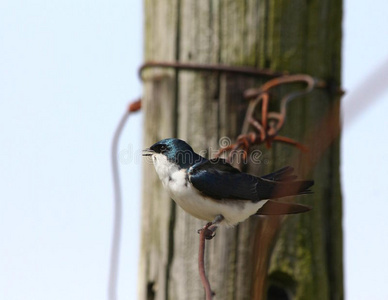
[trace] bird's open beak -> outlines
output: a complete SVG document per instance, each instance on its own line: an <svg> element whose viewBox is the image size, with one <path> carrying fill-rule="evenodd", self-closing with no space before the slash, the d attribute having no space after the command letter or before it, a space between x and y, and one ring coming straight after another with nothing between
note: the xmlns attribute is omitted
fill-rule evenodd
<svg viewBox="0 0 388 300"><path fill-rule="evenodd" d="M142 156L152 156L155 152L149 148L147 148L143 150Z"/></svg>

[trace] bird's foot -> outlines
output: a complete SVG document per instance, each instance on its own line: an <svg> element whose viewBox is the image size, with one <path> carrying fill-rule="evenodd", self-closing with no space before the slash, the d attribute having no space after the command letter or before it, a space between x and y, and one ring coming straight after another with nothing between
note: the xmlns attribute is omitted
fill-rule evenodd
<svg viewBox="0 0 388 300"><path fill-rule="evenodd" d="M200 233L204 232L205 239L210 240L216 235L215 232L215 231L217 228L217 226L212 226L214 225L213 222L209 222L202 228L198 230L198 234L202 234Z"/></svg>
<svg viewBox="0 0 388 300"><path fill-rule="evenodd" d="M200 235L203 231L205 239L210 240L215 237L216 233L214 232L217 230L219 223L225 218L221 215L217 215L215 219L211 222L209 222L202 228L197 231Z"/></svg>
<svg viewBox="0 0 388 300"><path fill-rule="evenodd" d="M217 234L210 229L206 229L204 235L205 235L205 239L209 240L213 239L216 235Z"/></svg>

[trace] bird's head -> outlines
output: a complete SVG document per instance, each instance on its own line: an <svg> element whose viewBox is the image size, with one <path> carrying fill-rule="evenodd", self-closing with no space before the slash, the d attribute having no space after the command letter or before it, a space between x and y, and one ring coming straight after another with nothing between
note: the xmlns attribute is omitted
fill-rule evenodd
<svg viewBox="0 0 388 300"><path fill-rule="evenodd" d="M149 148L143 150L143 156L153 156L153 159L160 155L166 156L167 160L178 165L182 168L187 168L198 162L203 158L194 152L190 145L189 145L184 141L179 139L173 138L168 138L160 141L154 144Z"/></svg>

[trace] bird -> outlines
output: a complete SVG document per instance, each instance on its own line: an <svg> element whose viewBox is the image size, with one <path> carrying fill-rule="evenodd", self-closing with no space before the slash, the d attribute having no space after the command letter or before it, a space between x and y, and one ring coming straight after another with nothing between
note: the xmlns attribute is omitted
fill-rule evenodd
<svg viewBox="0 0 388 300"><path fill-rule="evenodd" d="M261 177L242 172L228 163L225 159L219 158L207 159L196 153L189 144L178 138L166 138L155 143L143 151L143 156L151 156L154 167L164 187L172 199L185 211L196 218L210 222L216 229L219 224L232 227L244 221L253 215L276 215L302 213L309 211L311 207L295 203L280 202L273 199L289 196L313 193L309 188L314 184L314 180L297 180L293 173L294 169L288 166L274 172Z"/></svg>

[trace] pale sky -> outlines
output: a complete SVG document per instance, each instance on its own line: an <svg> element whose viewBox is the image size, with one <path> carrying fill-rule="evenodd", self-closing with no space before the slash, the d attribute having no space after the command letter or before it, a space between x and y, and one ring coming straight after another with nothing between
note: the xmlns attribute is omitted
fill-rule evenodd
<svg viewBox="0 0 388 300"><path fill-rule="evenodd" d="M110 144L114 129L128 102L141 95L142 88L137 76L137 69L142 62L142 14L141 1L59 0L44 1L6 0L0 2L0 274L0 299L13 300L36 299L106 299L106 293L112 224L112 190L110 160ZM388 209L388 186L385 182L388 167L386 134L388 103L388 91L378 93L375 86L365 98L365 109L361 105L361 113L350 122L346 114L362 92L356 90L379 66L388 60L388 2L381 0L370 3L359 0L346 0L345 7L343 54L343 87L349 93L344 99L344 119L345 129L342 136L342 184L344 199L345 269L346 299L388 299L388 292L386 288L388 264L388 221L385 213ZM118 291L119 299L133 299L136 294L137 266L139 243L141 166L139 161L121 165L124 202L123 230ZM141 150L141 112L129 120L119 148L134 151ZM382 76L383 87L387 77ZM374 93L380 97L370 97Z"/></svg>

